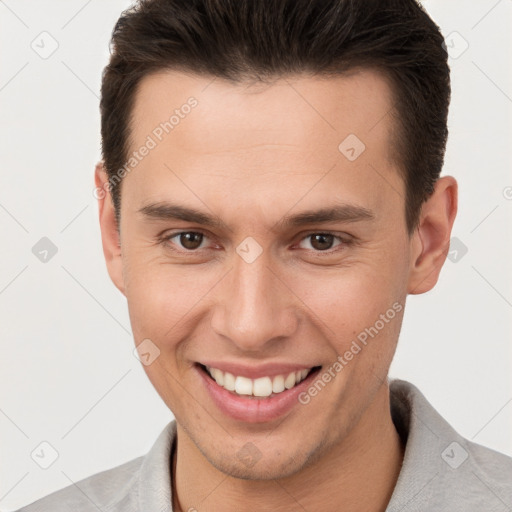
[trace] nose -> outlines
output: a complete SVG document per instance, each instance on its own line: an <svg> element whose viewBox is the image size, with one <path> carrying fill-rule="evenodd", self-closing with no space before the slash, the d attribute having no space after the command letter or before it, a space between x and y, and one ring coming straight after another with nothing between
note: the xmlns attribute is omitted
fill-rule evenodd
<svg viewBox="0 0 512 512"><path fill-rule="evenodd" d="M248 352L269 351L266 347L293 335L297 329L298 321L296 310L294 306L294 295L269 267L267 258L262 255L250 264L235 254L233 268L222 282L211 318L211 327L215 333L234 344L241 351Z"/></svg>

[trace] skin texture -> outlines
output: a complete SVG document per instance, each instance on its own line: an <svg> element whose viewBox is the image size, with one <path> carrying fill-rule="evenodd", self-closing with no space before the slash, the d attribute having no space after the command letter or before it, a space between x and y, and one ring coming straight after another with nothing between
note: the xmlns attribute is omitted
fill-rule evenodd
<svg viewBox="0 0 512 512"><path fill-rule="evenodd" d="M345 511L385 510L400 470L404 450L390 417L387 372L396 348L407 295L427 292L435 285L444 262L457 209L457 182L449 175L438 180L434 194L423 206L420 226L409 238L405 223L405 186L392 159L392 100L388 82L375 71L361 70L335 78L299 76L282 78L268 86L230 83L168 70L145 78L137 93L133 116L132 150L140 147L155 128L192 96L199 104L125 177L122 186L120 234L116 227L110 195L100 200L99 209L104 252L110 277L127 299L135 344L149 337L161 353L144 371L178 421L174 504L175 510L222 511L249 510L272 511L304 510ZM397 302L403 309L306 405L297 404L283 418L253 425L225 416L210 399L194 364L210 359L254 365L271 362L330 367L362 331L371 326ZM372 211L374 219L354 222L339 221L284 228L276 223L288 215L344 203L361 206ZM225 226L211 228L181 220L147 218L139 209L165 200L221 218ZM367 147L352 163L337 148L349 134L355 134ZM188 252L179 236L163 242L160 236L181 232L204 233L200 248ZM261 246L262 254L249 264L235 250L249 235ZM236 454L250 441L262 456L249 467ZM310 235L327 232L335 235L331 246L322 252ZM105 188L107 178L100 163L96 169L96 186Z"/></svg>

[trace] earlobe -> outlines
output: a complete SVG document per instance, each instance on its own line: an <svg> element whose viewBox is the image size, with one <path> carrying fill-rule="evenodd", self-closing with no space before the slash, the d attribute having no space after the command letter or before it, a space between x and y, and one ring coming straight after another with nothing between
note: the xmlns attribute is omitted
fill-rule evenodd
<svg viewBox="0 0 512 512"><path fill-rule="evenodd" d="M456 180L450 176L445 176L436 182L434 194L423 204L419 225L411 240L411 264L408 287L408 294L420 294L431 290L437 282L443 265L448 254L452 228L457 213L458 193L458 186Z"/></svg>
<svg viewBox="0 0 512 512"><path fill-rule="evenodd" d="M99 162L95 168L95 184L96 186L94 194L98 201L99 218L103 251L107 268L110 277L117 288L125 295L124 281L122 267L122 261L120 237L116 220L114 207L110 192L108 177L103 165L103 162Z"/></svg>

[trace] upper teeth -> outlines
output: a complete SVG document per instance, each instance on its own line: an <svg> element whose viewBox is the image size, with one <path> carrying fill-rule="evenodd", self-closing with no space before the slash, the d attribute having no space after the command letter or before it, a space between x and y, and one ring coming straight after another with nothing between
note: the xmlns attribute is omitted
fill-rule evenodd
<svg viewBox="0 0 512 512"><path fill-rule="evenodd" d="M206 367L208 372L216 382L220 386L230 391L233 391L241 395L251 395L259 397L267 397L274 393L280 393L287 389L291 388L306 378L311 369L298 370L285 375L278 375L274 377L264 377L253 379L241 376L235 376L229 372L225 372L216 368Z"/></svg>

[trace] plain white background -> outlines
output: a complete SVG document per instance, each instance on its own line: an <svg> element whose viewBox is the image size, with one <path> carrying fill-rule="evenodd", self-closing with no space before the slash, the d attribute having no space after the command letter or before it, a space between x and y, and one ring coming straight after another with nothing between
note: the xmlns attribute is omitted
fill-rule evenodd
<svg viewBox="0 0 512 512"><path fill-rule="evenodd" d="M107 63L109 37L117 17L131 3L119 0L26 1L0 1L2 59L0 68L1 150L0 224L0 324L2 348L0 362L1 395L0 410L0 509L10 511L92 474L146 453L172 416L147 379L134 354L126 301L111 283L105 268L101 247L96 201L92 194L94 165L100 158L99 114L98 101L102 67ZM451 56L453 95L450 114L450 136L444 173L456 176L460 186L460 207L454 229L456 261L447 260L437 287L429 294L409 297L397 355L390 374L414 382L444 417L465 437L512 456L512 321L512 243L512 184L510 147L512 116L511 36L512 4L511 0L431 0L424 3L446 36ZM40 468L30 455L41 448L40 442L48 442L58 453L57 461L47 469ZM42 237L50 238L58 252L44 264L31 251Z"/></svg>

